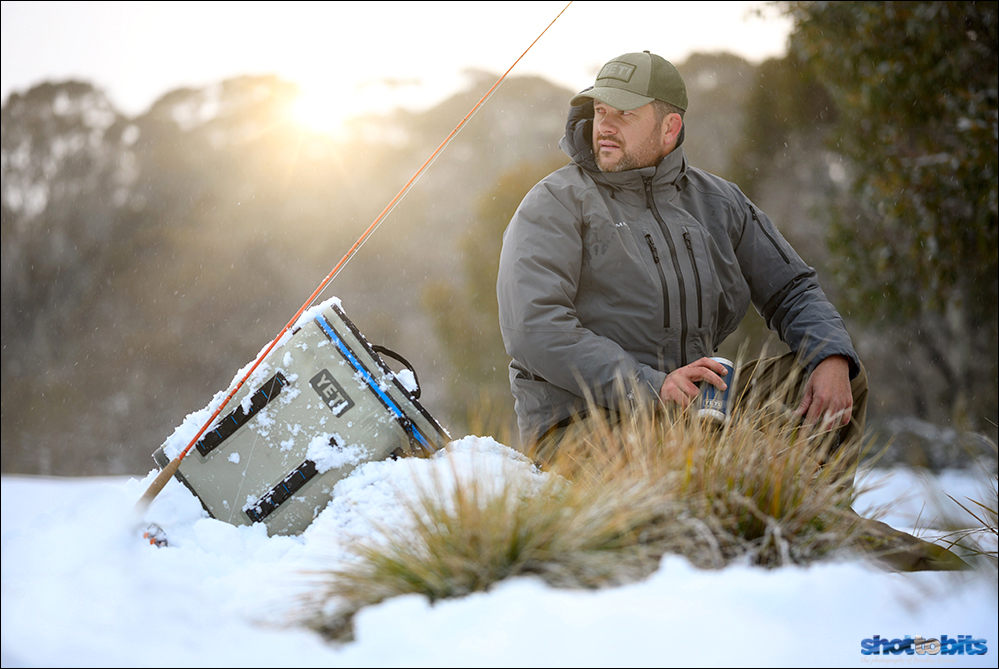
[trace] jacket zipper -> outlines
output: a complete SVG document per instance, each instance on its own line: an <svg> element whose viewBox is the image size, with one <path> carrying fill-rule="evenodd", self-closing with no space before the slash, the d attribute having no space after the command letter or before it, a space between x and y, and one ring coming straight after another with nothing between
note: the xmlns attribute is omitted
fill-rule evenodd
<svg viewBox="0 0 999 669"><path fill-rule="evenodd" d="M688 323L686 307L686 301L685 284L678 257L675 244L668 228L657 209L654 200L651 185L651 178L643 178L645 190L647 208L651 211L662 231L668 247L676 276L677 276L680 301L681 332L680 341L680 366L686 366L687 362L686 347L686 342L688 330Z"/></svg>
<svg viewBox="0 0 999 669"><path fill-rule="evenodd" d="M698 267L693 250L691 237L689 231L684 231L683 236L688 252L691 265L693 269L696 285L698 324L698 328L703 327L703 317L702 290Z"/></svg>
<svg viewBox="0 0 999 669"><path fill-rule="evenodd" d="M781 256L786 264L790 264L790 260L784 251L777 242L777 241L766 228L758 217L754 207L750 206L751 215L760 229L770 241Z"/></svg>
<svg viewBox="0 0 999 669"><path fill-rule="evenodd" d="M663 322L663 329L669 329L669 319L670 315L668 286L665 274L662 268L658 251L650 234L646 234L645 238L652 253L653 259L657 269L661 283L664 309Z"/></svg>

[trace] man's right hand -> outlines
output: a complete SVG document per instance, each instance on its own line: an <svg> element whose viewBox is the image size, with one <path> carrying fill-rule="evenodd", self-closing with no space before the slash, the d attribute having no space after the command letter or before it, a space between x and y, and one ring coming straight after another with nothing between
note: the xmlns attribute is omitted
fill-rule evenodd
<svg viewBox="0 0 999 669"><path fill-rule="evenodd" d="M685 408L699 393L698 382L705 381L724 391L728 386L721 377L727 374L728 370L719 362L708 357L704 357L692 363L671 372L666 378L660 390L660 397L665 402L674 402Z"/></svg>

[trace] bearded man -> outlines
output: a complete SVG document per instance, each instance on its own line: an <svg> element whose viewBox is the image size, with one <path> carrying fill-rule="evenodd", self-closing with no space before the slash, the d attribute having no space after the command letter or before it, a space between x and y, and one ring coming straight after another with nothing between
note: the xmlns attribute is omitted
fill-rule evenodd
<svg viewBox="0 0 999 669"><path fill-rule="evenodd" d="M604 64L593 86L574 96L561 146L572 162L541 181L526 195L504 234L497 286L501 331L510 362L510 377L523 447L538 460L549 460L568 424L586 414L588 397L612 415L637 406L684 407L698 395L700 381L725 389L727 370L709 356L740 323L751 302L793 353L748 363L736 375L748 384L801 376L784 400L801 420L840 431L840 443L857 443L863 434L867 392L866 374L841 318L818 285L815 272L795 252L768 218L734 184L689 165L683 148L686 87L674 65L649 51L625 54Z"/></svg>

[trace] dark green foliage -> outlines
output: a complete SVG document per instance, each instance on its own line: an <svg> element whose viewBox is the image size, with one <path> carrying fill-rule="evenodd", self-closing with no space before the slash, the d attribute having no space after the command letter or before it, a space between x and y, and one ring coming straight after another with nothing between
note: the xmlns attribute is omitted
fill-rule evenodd
<svg viewBox="0 0 999 669"><path fill-rule="evenodd" d="M814 68L833 93L843 117L836 136L836 147L849 156L858 169L856 191L866 217L875 226L859 226L853 221L841 221L836 228L845 251L864 254L842 268L857 293L849 294L853 301L876 300L878 312L897 319L909 319L928 309L942 314L954 299L962 302L972 325L995 316L997 263L997 43L997 3L806 3L793 10L799 22L793 43L797 53ZM888 271L901 266L911 271Z"/></svg>
<svg viewBox="0 0 999 669"><path fill-rule="evenodd" d="M997 222L997 134L997 75L999 56L996 3L913 2L909 3L811 2L780 3L795 21L791 53L827 88L839 115L830 146L850 161L853 197L833 209L830 243L843 304L853 317L882 328L895 328L905 342L918 344L943 381L939 390L957 418L968 419L971 427L984 428L982 418L996 422L997 292L999 229Z"/></svg>

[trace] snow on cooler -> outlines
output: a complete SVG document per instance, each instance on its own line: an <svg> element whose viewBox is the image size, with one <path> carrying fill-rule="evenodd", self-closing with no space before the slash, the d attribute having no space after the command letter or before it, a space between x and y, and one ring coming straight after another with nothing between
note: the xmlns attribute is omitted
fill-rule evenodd
<svg viewBox="0 0 999 669"><path fill-rule="evenodd" d="M314 463L318 472L324 473L334 468L338 468L348 465L356 465L369 457L368 451L359 445L346 445L342 437L337 434L323 433L317 435L310 440L306 453L306 458Z"/></svg>

